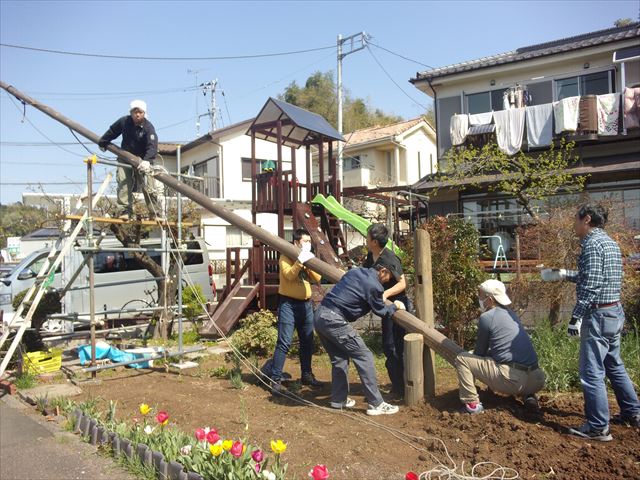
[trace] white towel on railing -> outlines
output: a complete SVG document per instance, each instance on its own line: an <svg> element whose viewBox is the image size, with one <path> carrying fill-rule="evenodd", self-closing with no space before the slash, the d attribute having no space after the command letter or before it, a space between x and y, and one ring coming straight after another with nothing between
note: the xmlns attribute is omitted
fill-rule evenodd
<svg viewBox="0 0 640 480"><path fill-rule="evenodd" d="M598 135L617 135L619 130L619 113L620 97L619 93L610 93L612 94L597 95Z"/></svg>
<svg viewBox="0 0 640 480"><path fill-rule="evenodd" d="M467 135L469 127L469 120L467 114L456 114L451 117L450 124L450 132L452 145L456 146L461 145L465 142Z"/></svg>
<svg viewBox="0 0 640 480"><path fill-rule="evenodd" d="M623 124L625 129L640 128L640 87L631 88L627 87L625 89L622 101L623 105Z"/></svg>
<svg viewBox="0 0 640 480"><path fill-rule="evenodd" d="M540 105L526 107L526 119L528 144L529 148L534 148L547 146L551 144L552 140L552 123L553 105L549 103Z"/></svg>
<svg viewBox="0 0 640 480"><path fill-rule="evenodd" d="M486 112L478 114L469 114L469 124L472 126L478 125L482 125L491 124L493 117L493 113L491 110L490 112Z"/></svg>
<svg viewBox="0 0 640 480"><path fill-rule="evenodd" d="M493 112L493 116L496 127L496 134L498 145L501 151L509 155L513 155L519 151L521 147L523 138L525 121L525 108L515 108L511 109Z"/></svg>
<svg viewBox="0 0 640 480"><path fill-rule="evenodd" d="M553 104L555 123L555 133L559 134L565 131L574 132L577 130L579 110L579 96L565 98Z"/></svg>

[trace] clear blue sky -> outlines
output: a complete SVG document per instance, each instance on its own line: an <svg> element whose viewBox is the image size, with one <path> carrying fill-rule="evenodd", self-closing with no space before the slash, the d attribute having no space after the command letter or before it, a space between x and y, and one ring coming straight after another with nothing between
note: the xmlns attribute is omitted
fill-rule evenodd
<svg viewBox="0 0 640 480"><path fill-rule="evenodd" d="M639 19L638 1L621 1L403 2L399 1L359 2L192 2L0 1L0 43L57 50L112 55L167 57L203 57L245 55L300 50L335 45L337 34L349 35L365 30L377 44L428 65L440 66L507 51L523 46L610 27L617 18ZM255 116L268 97L278 95L293 79L302 84L314 70L335 70L335 49L287 56L238 60L149 61L78 57L4 47L0 47L0 78L101 135L116 118L127 113L129 100L136 98L147 100L149 119L154 123L161 141L187 141L195 139L195 116L206 112L206 97L195 91L196 75L199 83L217 78L226 98L218 96L223 125ZM48 142L16 109L6 92L0 92L0 203L19 201L21 193L30 187L5 185L17 182L43 182L46 193L81 192L85 176L81 160L88 153L79 145L63 145L68 152L52 145L29 146ZM366 49L349 56L344 62L344 85L354 95L366 98L377 108L409 118L421 115L429 99L409 84L408 79L426 68L371 47L379 61L412 100L388 79ZM75 142L68 130L38 111L28 107L27 118L54 142ZM202 118L201 134L207 132L208 118ZM78 185L55 185L51 183L75 181ZM97 171L100 178L106 170L101 166Z"/></svg>

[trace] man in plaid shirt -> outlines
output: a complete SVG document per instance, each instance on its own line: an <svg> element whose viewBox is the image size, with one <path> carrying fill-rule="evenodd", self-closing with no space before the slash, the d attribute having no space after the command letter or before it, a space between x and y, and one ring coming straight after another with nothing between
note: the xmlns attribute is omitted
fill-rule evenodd
<svg viewBox="0 0 640 480"><path fill-rule="evenodd" d="M608 377L622 412L611 419L612 423L628 424L636 427L640 426L640 403L620 355L620 343L625 317L620 301L620 294L622 279L622 260L619 246L603 230L608 218L608 211L600 205L587 204L580 207L575 217L574 228L576 234L581 240L582 251L578 260L578 271L569 271L562 269L546 269L541 272L544 281L565 280L575 282L577 299L568 328L568 334L572 336L580 335L579 373L584 395L586 422L580 427L568 429L571 435L594 440L605 441L613 440L609 429L609 412L605 376Z"/></svg>

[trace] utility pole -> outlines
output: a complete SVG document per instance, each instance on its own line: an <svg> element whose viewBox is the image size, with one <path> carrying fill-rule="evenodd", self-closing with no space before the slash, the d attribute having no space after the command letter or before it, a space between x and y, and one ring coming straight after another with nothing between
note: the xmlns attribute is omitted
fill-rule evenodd
<svg viewBox="0 0 640 480"><path fill-rule="evenodd" d="M200 86L203 90L203 95L206 95L208 91L210 94L210 103L209 112L211 128L211 132L215 131L217 127L217 123L216 120L217 116L216 95L216 91L218 80L217 79L201 84Z"/></svg>
<svg viewBox="0 0 640 480"><path fill-rule="evenodd" d="M343 58L352 53L356 52L365 48L368 37L364 31L344 38L339 34L337 38L337 90L338 112L337 124L339 133L343 134L343 102L342 79L342 62ZM339 143L338 152L338 178L340 182L340 196L342 196L343 182L343 145Z"/></svg>

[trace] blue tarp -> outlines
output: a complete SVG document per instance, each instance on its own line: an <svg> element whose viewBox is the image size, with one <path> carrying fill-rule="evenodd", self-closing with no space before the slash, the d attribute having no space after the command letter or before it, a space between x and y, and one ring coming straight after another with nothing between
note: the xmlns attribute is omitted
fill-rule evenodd
<svg viewBox="0 0 640 480"><path fill-rule="evenodd" d="M103 342L98 342L96 345L96 360L109 359L114 363L126 362L131 360L148 358L151 355L147 355L139 353L131 353L125 352ZM84 365L91 362L91 345L83 345L78 347L78 353L81 365ZM149 361L144 362L133 363L126 366L133 368L149 368Z"/></svg>

